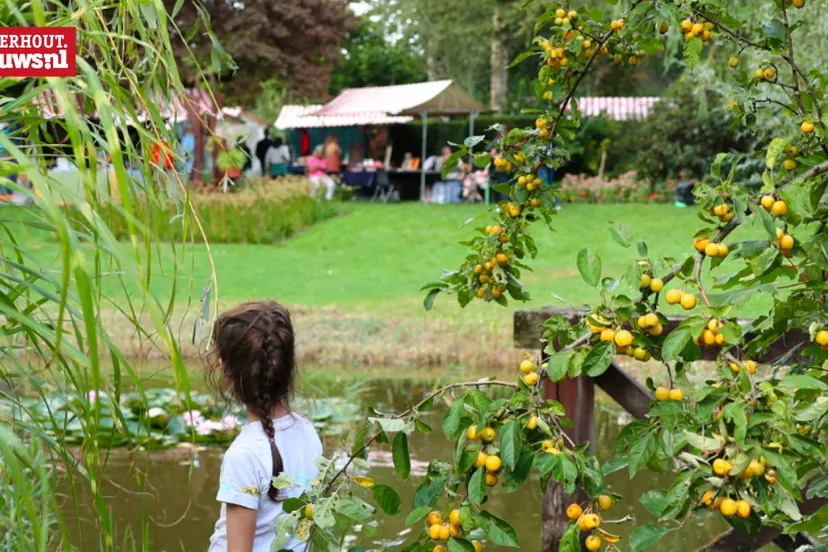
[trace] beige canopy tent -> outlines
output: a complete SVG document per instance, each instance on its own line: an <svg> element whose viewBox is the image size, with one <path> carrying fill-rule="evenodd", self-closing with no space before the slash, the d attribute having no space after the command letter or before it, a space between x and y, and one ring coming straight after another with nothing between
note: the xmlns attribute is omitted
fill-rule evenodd
<svg viewBox="0 0 828 552"><path fill-rule="evenodd" d="M411 84L353 89L346 89L330 102L314 113L314 116L352 116L368 112L383 112L392 115L418 115L422 121L422 154L420 166L421 178L421 200L425 200L425 178L424 161L426 157L427 127L429 116L452 116L465 115L469 117L470 134L473 134L474 119L479 113L491 111L475 99L457 83L451 80L443 80Z"/></svg>

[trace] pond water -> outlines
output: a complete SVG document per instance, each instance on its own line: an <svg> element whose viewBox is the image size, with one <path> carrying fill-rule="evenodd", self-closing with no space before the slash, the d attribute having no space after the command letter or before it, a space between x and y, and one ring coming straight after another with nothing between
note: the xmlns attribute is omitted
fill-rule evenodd
<svg viewBox="0 0 828 552"><path fill-rule="evenodd" d="M135 465L125 454L116 452L110 459L105 493L121 542L131 534L137 543L143 543L142 520L150 520L147 550L162 552L205 550L220 507L215 500L222 450L216 446L202 449L178 448L151 453L147 466L141 459L141 469L148 471L148 487L142 495ZM521 540L521 551L540 551L540 508L541 492L537 479L528 481L517 493L507 494L499 488L490 497L489 510L513 524ZM630 481L626 469L608 476L607 481L611 490L625 496L605 517L613 520L629 515L635 520L607 529L623 536L622 549L627 549L626 539L635 526L655 520L637 500L643 491L668 487L672 477L644 470ZM430 390L425 384L396 379L373 381L363 394L363 402L385 412L400 411ZM379 451L373 456L376 466L370 475L380 483L389 483L399 490L403 500L403 515L384 519L378 538L392 539L405 530L404 517L411 507L414 491L420 480L413 469L408 481L401 481L396 475L386 454ZM694 550L725 530L728 526L720 517L710 514L691 519L680 531L669 534L657 547L662 550ZM604 397L596 414L597 455L602 459L609 458L617 433L632 420ZM409 443L413 459L427 460L434 457L450 461L451 450L439 428L439 413L434 413L435 431L428 435L416 433ZM82 520L69 522L70 528L81 550L100 550L99 536L90 522ZM90 511L89 497L80 496L81 518ZM358 542L369 549L379 549L368 542ZM67 505L67 515L74 516L74 508ZM493 545L487 545L485 550L497 550Z"/></svg>

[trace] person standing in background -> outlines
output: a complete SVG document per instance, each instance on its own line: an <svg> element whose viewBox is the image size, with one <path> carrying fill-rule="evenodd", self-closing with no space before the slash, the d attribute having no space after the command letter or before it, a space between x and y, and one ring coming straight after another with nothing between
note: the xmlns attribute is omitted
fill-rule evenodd
<svg viewBox="0 0 828 552"><path fill-rule="evenodd" d="M264 131L264 137L256 143L255 152L256 158L259 159L262 176L266 176L268 173L266 161L266 157L273 144L271 137L271 128L267 127Z"/></svg>
<svg viewBox="0 0 828 552"><path fill-rule="evenodd" d="M291 155L288 146L284 144L281 137L276 137L273 141L273 145L268 151L265 160L264 166L267 174L271 177L275 177L288 174L288 165L291 159Z"/></svg>
<svg viewBox="0 0 828 552"><path fill-rule="evenodd" d="M341 172L342 156L342 150L335 135L329 135L325 142L325 156L327 163L327 168L328 172L337 173Z"/></svg>

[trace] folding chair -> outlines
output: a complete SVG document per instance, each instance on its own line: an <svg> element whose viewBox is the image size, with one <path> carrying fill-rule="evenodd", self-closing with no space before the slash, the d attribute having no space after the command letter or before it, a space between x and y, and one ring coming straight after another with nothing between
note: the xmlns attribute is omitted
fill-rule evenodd
<svg viewBox="0 0 828 552"><path fill-rule="evenodd" d="M374 184L375 188L371 201L373 202L377 199L386 204L397 192L396 187L389 181L387 170L377 170L376 176Z"/></svg>

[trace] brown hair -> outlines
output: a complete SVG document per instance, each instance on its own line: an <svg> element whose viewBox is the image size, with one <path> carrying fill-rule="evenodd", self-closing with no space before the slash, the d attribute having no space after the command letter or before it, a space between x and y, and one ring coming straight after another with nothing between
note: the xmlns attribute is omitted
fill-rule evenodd
<svg viewBox="0 0 828 552"><path fill-rule="evenodd" d="M208 363L207 376L224 398L233 398L255 413L260 418L263 429L269 440L273 466L272 477L276 477L283 472L283 461L275 441L272 413L274 408L281 406L288 408L293 389L295 371L295 355L293 327L288 310L280 304L270 301L257 301L243 304L222 314L215 322L212 335L212 362ZM278 490L271 485L267 494L272 500L278 501Z"/></svg>

